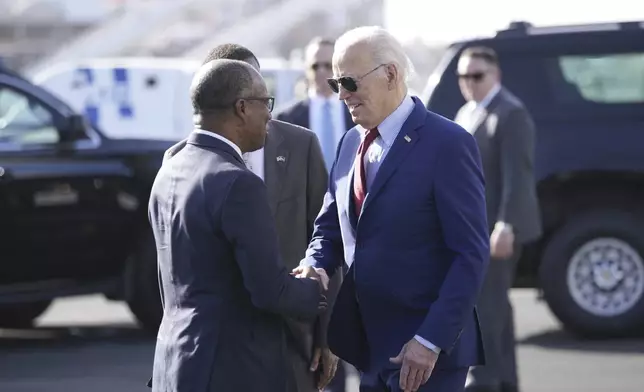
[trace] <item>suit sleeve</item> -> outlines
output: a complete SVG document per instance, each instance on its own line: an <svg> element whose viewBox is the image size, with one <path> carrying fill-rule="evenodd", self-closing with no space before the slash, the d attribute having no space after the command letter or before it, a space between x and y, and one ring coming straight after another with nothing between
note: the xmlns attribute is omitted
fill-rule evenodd
<svg viewBox="0 0 644 392"><path fill-rule="evenodd" d="M307 203L307 226L310 230L307 234L309 240L312 238L315 221L323 204L328 182L328 175L318 138L313 134L311 134L308 162ZM316 347L327 347L327 335L328 325L330 321L330 315L342 281L342 273L336 273L330 280L328 291L326 293L328 305L326 310L320 315L315 326L315 332L314 341Z"/></svg>
<svg viewBox="0 0 644 392"><path fill-rule="evenodd" d="M232 244L236 260L242 275L244 284L250 295L253 304L259 308L293 318L313 320L318 312L318 307L321 297L319 284L315 281L307 279L297 279L292 276L283 263L279 255L277 234L268 203L266 187L260 178L247 171L235 178L225 201L222 214L222 228L225 236Z"/></svg>
<svg viewBox="0 0 644 392"><path fill-rule="evenodd" d="M524 179L532 177L534 157L534 145L535 131L533 122L525 109L518 108L511 111L503 122L498 125L498 131L501 159L502 193L496 221L506 222L514 226L520 220L521 208L521 194L526 191L525 187L534 185L524 183Z"/></svg>
<svg viewBox="0 0 644 392"><path fill-rule="evenodd" d="M275 118L278 120L286 122L292 123L290 114L290 110L285 110L276 114Z"/></svg>
<svg viewBox="0 0 644 392"><path fill-rule="evenodd" d="M327 190L324 196L323 202L314 224L313 234L304 258L299 265L306 265L324 269L329 277L333 277L337 269L341 267L344 259L343 244L341 235L340 226L335 197L335 185L333 181L329 181ZM335 161L332 166L329 178L333 178L333 174L335 166ZM338 151L343 141L341 140L338 147Z"/></svg>
<svg viewBox="0 0 644 392"><path fill-rule="evenodd" d="M489 260L489 239L486 212L484 182L479 151L474 138L464 130L453 133L440 150L438 161L441 167L436 173L434 189L435 202L446 246L450 249L454 257L439 292L439 296L416 334L449 354L461 333L468 318L472 315Z"/></svg>
<svg viewBox="0 0 644 392"><path fill-rule="evenodd" d="M163 158L163 163L164 163L175 155L185 147L187 143L187 139L183 139L175 144L165 151Z"/></svg>
<svg viewBox="0 0 644 392"><path fill-rule="evenodd" d="M311 133L308 160L307 202L307 225L308 229L307 236L309 240L312 238L315 221L323 204L324 198L328 185L328 174L318 139L315 135Z"/></svg>

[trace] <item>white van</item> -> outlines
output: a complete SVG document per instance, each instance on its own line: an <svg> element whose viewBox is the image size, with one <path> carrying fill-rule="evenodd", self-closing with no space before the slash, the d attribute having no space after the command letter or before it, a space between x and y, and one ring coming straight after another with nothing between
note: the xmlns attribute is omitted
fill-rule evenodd
<svg viewBox="0 0 644 392"><path fill-rule="evenodd" d="M111 138L123 138L180 140L192 130L192 113L189 95L189 87L194 73L201 64L195 60L155 58L108 58L104 59L92 59L71 63L57 64L34 76L33 81L59 97L80 113L84 113L88 120ZM276 109L304 96L306 91L303 69L289 66L286 61L275 59L260 59L263 75L268 85L269 93L276 98Z"/></svg>

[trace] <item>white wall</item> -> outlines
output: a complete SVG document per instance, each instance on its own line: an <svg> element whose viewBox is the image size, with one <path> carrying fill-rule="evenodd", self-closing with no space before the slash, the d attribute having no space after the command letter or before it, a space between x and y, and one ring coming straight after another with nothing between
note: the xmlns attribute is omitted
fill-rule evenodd
<svg viewBox="0 0 644 392"><path fill-rule="evenodd" d="M23 0L0 0L0 8L3 12L5 18L15 15L19 17L42 19L46 14L52 10L61 10L55 14L62 14L65 21L73 23L91 23L99 21L105 18L115 9L124 3L129 2L126 0Z"/></svg>
<svg viewBox="0 0 644 392"><path fill-rule="evenodd" d="M484 0L437 1L403 0L384 0L385 24L390 31L404 41L419 37L431 43L452 41L479 35L489 35L507 27L511 21L525 20L537 26L594 23L592 22L644 21L644 1L616 0L594 3L569 0Z"/></svg>

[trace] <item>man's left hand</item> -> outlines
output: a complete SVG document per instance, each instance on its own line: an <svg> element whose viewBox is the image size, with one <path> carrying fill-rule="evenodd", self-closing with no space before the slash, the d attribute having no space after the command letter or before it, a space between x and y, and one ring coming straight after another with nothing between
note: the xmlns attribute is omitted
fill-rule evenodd
<svg viewBox="0 0 644 392"><path fill-rule="evenodd" d="M513 253L513 248L515 239L513 231L511 226L502 222L497 222L490 238L490 248L492 257L503 260L511 257Z"/></svg>
<svg viewBox="0 0 644 392"><path fill-rule="evenodd" d="M329 280L325 270L321 268L316 268L308 266L298 266L292 270L291 275L293 275L297 278L310 278L315 280L319 282L321 286L324 291L328 290Z"/></svg>
<svg viewBox="0 0 644 392"><path fill-rule="evenodd" d="M320 391L324 389L333 378L336 372L339 358L333 354L328 348L315 348L313 358L310 369L310 371L315 372L319 366L323 366L317 386Z"/></svg>
<svg viewBox="0 0 644 392"><path fill-rule="evenodd" d="M400 375L400 388L405 392L410 392L417 391L421 386L427 382L432 372L438 357L437 353L424 346L414 338L404 345L400 353L394 358L390 358L390 361L395 364L402 364Z"/></svg>

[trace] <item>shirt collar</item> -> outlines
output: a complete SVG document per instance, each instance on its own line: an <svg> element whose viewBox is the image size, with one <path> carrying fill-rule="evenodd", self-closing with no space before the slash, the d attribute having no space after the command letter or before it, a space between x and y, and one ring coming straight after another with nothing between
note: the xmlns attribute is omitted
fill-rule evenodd
<svg viewBox="0 0 644 392"><path fill-rule="evenodd" d="M202 129L195 129L194 132L212 137L213 137L224 142L230 146L237 152L239 156L243 159L243 157L241 149L234 143L228 139L223 136L213 132L204 130Z"/></svg>
<svg viewBox="0 0 644 392"><path fill-rule="evenodd" d="M399 106L387 117L383 121L377 128L380 136L388 148L392 146L397 136L405 122L413 110L415 105L413 100L410 95L406 95Z"/></svg>
<svg viewBox="0 0 644 392"><path fill-rule="evenodd" d="M308 96L310 100L314 103L320 103L329 102L333 104L335 101L339 102L339 101L336 94L331 94L331 95L327 97L317 94L313 89L309 89L308 92Z"/></svg>
<svg viewBox="0 0 644 392"><path fill-rule="evenodd" d="M476 105L483 108L486 108L494 98L499 92L501 88L500 84L496 83L484 98L483 100Z"/></svg>

